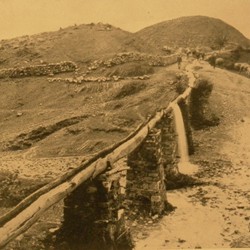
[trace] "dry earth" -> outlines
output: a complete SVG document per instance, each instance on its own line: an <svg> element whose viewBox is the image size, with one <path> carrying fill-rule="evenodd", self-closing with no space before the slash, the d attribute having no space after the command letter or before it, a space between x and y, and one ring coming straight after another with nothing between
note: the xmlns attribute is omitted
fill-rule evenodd
<svg viewBox="0 0 250 250"><path fill-rule="evenodd" d="M192 156L191 161L199 165L199 171L196 177L205 182L202 186L191 187L167 192L167 199L176 209L151 226L153 221L151 218L149 226L144 226L144 232L137 234L137 242L136 249L152 249L156 250L160 249L207 248L222 248L239 247L250 248L250 186L249 182L250 174L249 170L250 162L250 113L248 109L250 102L249 94L250 86L250 81L248 79L217 68L214 70L206 64L202 64L203 69L199 69L199 74L203 77L210 79L214 84L214 89L211 97L212 107L221 118L221 124L217 127L194 132L194 139L196 147L196 154Z"/></svg>
<svg viewBox="0 0 250 250"><path fill-rule="evenodd" d="M250 137L248 132L250 128L250 113L247 108L250 104L250 82L247 78L219 69L213 69L203 62L198 72L201 76L207 78L214 83L214 89L211 98L212 103L211 107L221 119L221 124L217 127L194 132L194 137L196 152L191 161L200 167L196 177L205 182L203 186L191 187L167 192L167 200L177 208L168 215L161 218L136 218L131 224L136 245L135 249L148 249L152 250L178 248L210 248L233 247L250 247L249 224L250 219L249 192ZM17 109L13 111L2 107L1 112L5 122L1 124L1 130L7 132L1 137L2 145L9 139L15 138L22 131L28 132L37 127L31 120L40 123L44 121L45 126L73 116L88 114L88 118L70 127L61 129L25 150L13 152L1 152L0 169L18 171L20 176L31 179L45 177L50 179L80 163L86 156L98 151L105 146L123 137L158 107L166 105L175 95L171 82L171 77L175 71L176 65L160 71L147 83L147 88L134 95L125 97L119 100L112 98L122 89L123 83L109 83L107 87L94 85L83 87L87 92L79 91L80 87L63 85L58 93L47 90L53 100L58 106L62 105L63 110L51 108L53 102L46 104L47 108L40 108L39 103L46 103L32 97L35 103L30 105L28 99L21 111L25 114L29 114L28 118L16 116ZM45 239L60 226L62 215L62 203L47 212L31 229L8 245L5 249L49 249ZM115 131L111 133L105 130L111 125L127 130L123 133ZM93 151L86 150L92 145L97 136L100 141L105 141L104 145L95 145ZM74 100L68 105L64 104L66 95L74 94ZM76 145L81 146L82 151L69 151ZM86 100L89 102L83 107L78 106ZM2 212L10 209L1 207ZM43 113L39 121L39 112ZM133 124L127 123L131 118ZM70 92L65 90L70 87ZM113 107L119 106L118 110ZM168 92L166 101L166 90Z"/></svg>
<svg viewBox="0 0 250 250"><path fill-rule="evenodd" d="M91 83L75 84L59 82L49 83L45 77L17 79L12 80L8 79L0 81L1 92L0 97L0 128L2 132L0 138L0 180L2 184L0 191L0 214L4 213L26 196L39 187L71 169L77 167L83 161L102 149L124 138L149 116L154 114L157 109L165 107L177 96L175 84L177 70L176 66L167 70L163 68L155 68L154 73L148 80L125 80L101 83ZM46 248L44 240L50 229L59 226L62 214L62 203L49 210L28 232L8 245L5 249L39 249Z"/></svg>

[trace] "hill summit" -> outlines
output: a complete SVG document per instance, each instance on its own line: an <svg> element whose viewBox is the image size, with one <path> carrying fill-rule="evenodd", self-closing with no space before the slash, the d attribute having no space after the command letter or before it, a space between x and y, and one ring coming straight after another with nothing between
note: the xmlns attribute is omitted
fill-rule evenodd
<svg viewBox="0 0 250 250"><path fill-rule="evenodd" d="M219 19L203 16L188 16L162 22L145 28L135 33L135 37L144 41L148 43L158 49L162 49L163 46L182 47L192 47L201 46L216 47L218 41L224 39L227 43L231 43L238 44L242 46L249 46L249 40L241 33L236 29L230 25Z"/></svg>
<svg viewBox="0 0 250 250"><path fill-rule="evenodd" d="M78 64L84 63L104 57L109 57L116 53L131 51L144 52L151 51L155 48L149 48L138 38L135 40L132 33L120 29L109 24L97 23L86 24L76 25L65 28L61 28L57 31L51 32L45 32L29 36L24 36L6 40L4 39L0 41L0 67L26 66L24 64L35 64L41 61L51 62L68 61L68 60L73 61Z"/></svg>
<svg viewBox="0 0 250 250"><path fill-rule="evenodd" d="M29 36L24 36L6 40L0 40L0 68L26 66L30 64L38 64L42 62L55 63L62 61L72 61L80 65L88 63L91 61L105 58L107 59L118 53L125 52L138 52L152 54L165 54L162 50L165 45L176 49L180 47L190 47L205 46L216 49L216 41L221 39L228 44L232 43L243 46L250 46L249 40L235 28L218 19L202 16L191 16L189 17L183 17L159 23L145 28L135 33L128 32L109 24L97 23L84 24L71 26L66 28L61 28L57 31L53 32L46 32Z"/></svg>

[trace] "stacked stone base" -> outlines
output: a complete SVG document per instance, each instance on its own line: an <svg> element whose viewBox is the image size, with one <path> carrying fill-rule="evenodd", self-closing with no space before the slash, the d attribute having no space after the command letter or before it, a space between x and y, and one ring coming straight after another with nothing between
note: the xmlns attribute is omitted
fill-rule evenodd
<svg viewBox="0 0 250 250"><path fill-rule="evenodd" d="M65 200L64 215L64 220L62 228L58 237L57 249L62 249L62 244L67 244L68 249L104 250L113 250L115 249L128 250L133 248L133 246L129 231L126 225L125 220L123 204L125 197L124 186L124 182L126 186L126 171L121 171L120 173L108 177L104 175L93 181L78 188ZM60 239L64 239L62 243Z"/></svg>
<svg viewBox="0 0 250 250"><path fill-rule="evenodd" d="M64 222L61 230L58 236L58 245L57 249L63 250L64 249L112 250L116 249L123 250L128 250L133 248L129 230L126 225L125 220L124 210L129 200L133 207L137 206L140 211L144 211L152 215L156 214L161 215L169 208L166 197L166 183L176 180L176 164L178 160L176 137L174 130L173 119L171 115L166 115L156 127L150 131L146 138L137 149L136 149L125 158L115 163L116 166L109 166L106 172L94 180L88 182L79 187L65 200L64 217ZM186 130L189 130L190 142L192 144L191 129L187 124ZM187 116L185 103L183 103L182 112ZM62 245L66 244L67 248ZM63 242L59 241L63 238Z"/></svg>
<svg viewBox="0 0 250 250"><path fill-rule="evenodd" d="M144 209L148 212L152 214L161 214L165 211L166 198L166 194L164 181L165 177L164 170L162 163L162 152L160 147L161 139L161 131L158 129L153 129L149 134L144 142L134 152L129 155L128 160L128 164L131 168L128 172L127 178L128 182L127 186L128 188L128 198L133 201L131 202Z"/></svg>
<svg viewBox="0 0 250 250"><path fill-rule="evenodd" d="M36 65L34 65L22 67L13 68L1 69L0 72L0 79L5 78L18 78L34 76L46 76L63 73L70 72L74 72L77 70L77 66L74 62L68 61L64 61L66 62L55 63Z"/></svg>

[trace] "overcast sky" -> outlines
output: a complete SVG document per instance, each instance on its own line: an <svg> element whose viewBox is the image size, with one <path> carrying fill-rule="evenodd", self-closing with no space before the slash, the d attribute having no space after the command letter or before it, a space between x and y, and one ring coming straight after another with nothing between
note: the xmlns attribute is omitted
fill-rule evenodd
<svg viewBox="0 0 250 250"><path fill-rule="evenodd" d="M250 39L250 0L0 0L0 39L16 37L17 36L28 35L48 31L52 31L57 30L61 27L66 27L75 24L79 24L97 22L109 23L125 30L134 32L152 24L182 16L201 15L209 16L219 18L235 27Z"/></svg>

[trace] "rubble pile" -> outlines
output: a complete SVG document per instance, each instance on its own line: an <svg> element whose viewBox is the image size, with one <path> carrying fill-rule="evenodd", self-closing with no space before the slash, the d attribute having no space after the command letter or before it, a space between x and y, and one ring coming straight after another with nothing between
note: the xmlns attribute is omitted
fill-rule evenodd
<svg viewBox="0 0 250 250"><path fill-rule="evenodd" d="M177 60L177 55L165 56L159 56L151 55L135 52L123 52L125 53L120 53L115 55L113 58L106 60L96 60L92 62L88 68L88 70L95 70L101 67L107 67L109 68L116 65L120 65L129 62L135 62L146 61L151 66L167 66L167 65L175 63Z"/></svg>
<svg viewBox="0 0 250 250"><path fill-rule="evenodd" d="M17 78L33 76L42 76L51 75L68 72L72 72L76 71L77 67L77 66L74 62L68 61L62 61L64 62L57 63L53 63L36 65L32 65L30 66L13 68L5 69L0 70L0 78Z"/></svg>
<svg viewBox="0 0 250 250"><path fill-rule="evenodd" d="M141 76L129 77L115 76L115 75L111 77L100 76L98 77L86 77L86 73L85 75L75 77L67 78L48 78L48 81L51 82L61 82L74 83L79 84L85 82L104 82L111 81L128 80L145 80L150 78L150 76L146 75Z"/></svg>
<svg viewBox="0 0 250 250"><path fill-rule="evenodd" d="M248 77L250 77L250 65L246 63L235 63L234 65L234 69L240 73L247 76Z"/></svg>

